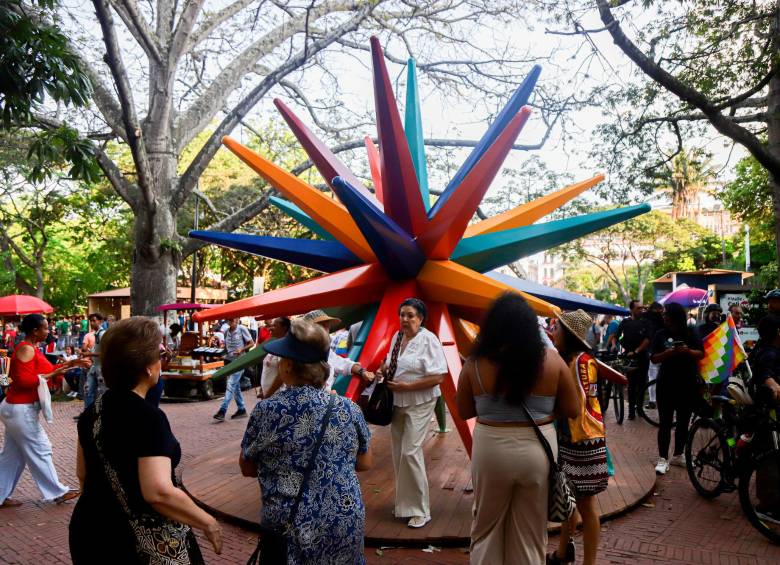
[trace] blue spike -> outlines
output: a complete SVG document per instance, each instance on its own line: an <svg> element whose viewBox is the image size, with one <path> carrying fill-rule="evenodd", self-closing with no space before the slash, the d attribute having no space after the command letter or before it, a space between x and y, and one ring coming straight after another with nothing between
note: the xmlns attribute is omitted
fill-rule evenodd
<svg viewBox="0 0 780 565"><path fill-rule="evenodd" d="M568 242L591 233L648 212L652 209L648 203L634 206L593 213L586 215L485 234L464 239L458 244L451 257L453 261L482 273L487 272L521 258Z"/></svg>
<svg viewBox="0 0 780 565"><path fill-rule="evenodd" d="M282 198L273 196L268 199L275 206L295 219L305 227L325 240L334 240L333 236L323 228L313 219L295 204Z"/></svg>
<svg viewBox="0 0 780 565"><path fill-rule="evenodd" d="M526 104L535 86L541 72L541 66L535 65L483 136L451 180L429 212L428 217L432 219L441 207L458 187L469 172L504 129L512 118L517 114L522 106Z"/></svg>
<svg viewBox="0 0 780 565"><path fill-rule="evenodd" d="M346 181L340 177L334 177L333 182L333 188L340 200L347 208L382 265L390 277L396 279L415 278L425 261L425 257L412 237L402 228L375 206L355 188Z"/></svg>
<svg viewBox="0 0 780 565"><path fill-rule="evenodd" d="M340 243L335 241L324 241L230 233L199 230L195 230L188 232L190 237L233 249L244 251L252 254L282 261L328 273L360 265L362 262Z"/></svg>
<svg viewBox="0 0 780 565"><path fill-rule="evenodd" d="M424 142L422 126L421 109L419 98L419 90L417 86L416 71L416 63L411 57L408 61L407 86L404 128L421 193L426 212L430 209L430 198Z"/></svg>

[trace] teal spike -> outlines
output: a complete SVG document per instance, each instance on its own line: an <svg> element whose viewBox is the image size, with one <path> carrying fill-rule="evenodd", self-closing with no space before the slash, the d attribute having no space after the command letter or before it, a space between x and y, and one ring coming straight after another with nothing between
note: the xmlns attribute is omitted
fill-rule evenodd
<svg viewBox="0 0 780 565"><path fill-rule="evenodd" d="M416 64L413 58L409 58L408 65L407 86L404 129L411 155L426 211L430 209L430 197L422 125L421 113L416 75Z"/></svg>
<svg viewBox="0 0 780 565"><path fill-rule="evenodd" d="M458 244L451 257L453 261L477 271L483 273L513 262L521 258L568 242L650 211L650 204L641 204L634 206L599 212L570 218L485 234L464 239Z"/></svg>
<svg viewBox="0 0 780 565"><path fill-rule="evenodd" d="M375 303L366 314L356 339L349 352L348 357L354 361L358 359L361 353L371 328L375 320L379 305ZM352 376L338 376L334 383L333 388L338 394L343 396L345 394Z"/></svg>
<svg viewBox="0 0 780 565"><path fill-rule="evenodd" d="M295 219L300 223L325 240L334 240L334 237L323 228L312 218L303 211L303 210L293 203L282 198L272 196L269 199L272 204Z"/></svg>

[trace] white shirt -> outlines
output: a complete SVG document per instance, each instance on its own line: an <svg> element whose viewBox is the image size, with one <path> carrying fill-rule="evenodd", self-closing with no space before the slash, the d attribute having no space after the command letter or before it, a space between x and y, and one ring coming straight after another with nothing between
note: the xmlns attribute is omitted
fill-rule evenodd
<svg viewBox="0 0 780 565"><path fill-rule="evenodd" d="M396 371L392 381L409 383L428 376L444 374L448 372L447 364L443 348L437 336L425 328L421 328L417 335L409 341L404 350L400 352ZM404 392L393 392L395 406L404 407L418 405L429 401L441 396L440 387L437 385L429 389ZM389 368L391 355L397 339L401 339L402 333L398 333L393 339L384 365Z"/></svg>
<svg viewBox="0 0 780 565"><path fill-rule="evenodd" d="M266 393L271 387L278 376L279 368L279 362L280 358L272 354L269 353L264 356L261 378L261 386L265 398L267 398Z"/></svg>
<svg viewBox="0 0 780 565"><path fill-rule="evenodd" d="M355 362L351 359L339 356L333 350L329 350L328 361L327 361L330 368L329 376L324 387L325 390L331 390L335 381L336 375L349 375Z"/></svg>

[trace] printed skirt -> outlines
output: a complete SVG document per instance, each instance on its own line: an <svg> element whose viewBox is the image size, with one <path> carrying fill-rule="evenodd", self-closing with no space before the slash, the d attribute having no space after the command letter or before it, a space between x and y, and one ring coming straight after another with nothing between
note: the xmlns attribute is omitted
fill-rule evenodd
<svg viewBox="0 0 780 565"><path fill-rule="evenodd" d="M602 492L607 488L609 475L608 470L605 438L587 439L575 444L560 441L559 446L559 462L561 469L565 472L570 483L574 489L576 497L592 496Z"/></svg>

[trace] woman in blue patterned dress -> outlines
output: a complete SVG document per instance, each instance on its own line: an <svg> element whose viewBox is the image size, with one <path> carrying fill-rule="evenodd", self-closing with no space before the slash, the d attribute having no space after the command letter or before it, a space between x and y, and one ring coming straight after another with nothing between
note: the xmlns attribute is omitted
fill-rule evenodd
<svg viewBox="0 0 780 565"><path fill-rule="evenodd" d="M331 395L321 389L330 372L326 361L329 348L329 337L323 328L305 321L294 321L287 336L267 345L266 350L280 357L279 374L287 388L256 404L242 442L240 464L243 476L258 476L262 494L262 520L264 525L279 530L284 530L301 484L302 474L312 453ZM367 470L371 466L370 432L359 408L349 400L338 397L308 481L305 486L288 538L288 564L364 564L363 547L365 511L356 471Z"/></svg>

